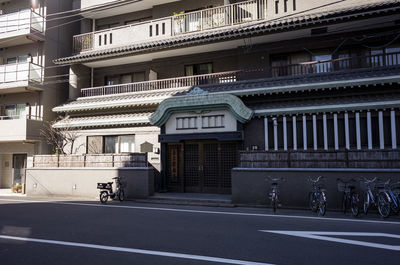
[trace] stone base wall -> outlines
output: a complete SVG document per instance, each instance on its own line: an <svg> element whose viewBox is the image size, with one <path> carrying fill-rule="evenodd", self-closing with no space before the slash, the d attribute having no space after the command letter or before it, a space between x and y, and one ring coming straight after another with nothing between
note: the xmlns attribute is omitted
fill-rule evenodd
<svg viewBox="0 0 400 265"><path fill-rule="evenodd" d="M146 198L154 194L154 169L145 167L141 168L135 168L29 168L26 172L26 192L28 196L63 196L74 197L99 198L100 191L97 187L97 182L108 182L115 181L111 178L121 176L125 186L124 188L126 199ZM115 188L115 182L112 187Z"/></svg>
<svg viewBox="0 0 400 265"><path fill-rule="evenodd" d="M271 183L267 178L269 176L273 178L282 177L287 180L279 185L279 199L283 207L290 208L308 208L308 195L311 190L312 186L308 179L310 177L323 176L322 185L327 191L327 203L328 209L340 209L341 207L343 192L338 192L337 178L348 180L352 178L357 179L356 187L360 192L360 181L357 181L362 177L370 178L377 177L382 181L390 178L393 182L400 181L400 169L319 169L297 168L286 169L276 168L234 168L232 171L232 202L236 204L261 205L269 205L268 191Z"/></svg>

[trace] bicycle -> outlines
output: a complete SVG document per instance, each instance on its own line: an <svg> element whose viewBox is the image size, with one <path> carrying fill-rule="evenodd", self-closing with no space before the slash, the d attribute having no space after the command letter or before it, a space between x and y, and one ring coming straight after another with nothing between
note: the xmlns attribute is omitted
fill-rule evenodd
<svg viewBox="0 0 400 265"><path fill-rule="evenodd" d="M318 212L319 215L324 216L326 212L327 201L326 192L325 190L320 187L320 186L316 184L324 177L320 176L313 180L310 176L308 180L312 183L312 190L309 194L309 205L310 209L314 212Z"/></svg>
<svg viewBox="0 0 400 265"><path fill-rule="evenodd" d="M279 195L278 182L282 182L286 180L283 178L272 178L268 176L267 178L271 181L271 185L268 194L268 196L271 201L271 206L273 210L274 214L276 212L279 202Z"/></svg>
<svg viewBox="0 0 400 265"><path fill-rule="evenodd" d="M356 217L359 215L359 208L360 198L359 193L355 192L355 187L354 182L356 182L356 180L355 179L351 179L347 181L341 180L343 179L338 178L337 181L338 186L338 190L339 192L343 192L342 207L342 211L346 214L349 205L353 216Z"/></svg>
<svg viewBox="0 0 400 265"><path fill-rule="evenodd" d="M384 183L384 187L383 191L386 195L390 203L391 209L392 212L393 210L393 213L398 214L400 210L400 200L398 192L400 182L395 183L391 185L391 183L390 185L391 179L389 179L385 182ZM396 190L397 196L393 191L394 188Z"/></svg>
<svg viewBox="0 0 400 265"><path fill-rule="evenodd" d="M376 176L375 178L371 179L362 178L362 182L365 186L364 201L363 209L365 214L367 215L370 208L371 208L371 204L378 208L378 211L380 215L384 218L388 217L390 214L391 208L389 200L387 194L381 189L376 189L375 187L375 183L377 180Z"/></svg>
<svg viewBox="0 0 400 265"><path fill-rule="evenodd" d="M97 183L97 188L101 190L99 195L101 204L102 203L106 203L107 202L109 197L112 199L118 198L119 202L124 200L124 192L123 185L121 181L121 177L114 177L113 179L115 180L116 184L116 190L114 193L112 187L113 182L101 183Z"/></svg>

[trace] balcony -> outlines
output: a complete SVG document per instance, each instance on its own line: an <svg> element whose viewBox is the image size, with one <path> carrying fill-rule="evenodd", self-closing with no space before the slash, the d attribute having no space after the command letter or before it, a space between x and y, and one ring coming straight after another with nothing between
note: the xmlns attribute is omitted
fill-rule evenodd
<svg viewBox="0 0 400 265"><path fill-rule="evenodd" d="M0 94L20 92L24 91L28 88L32 90L41 90L41 84L43 81L43 67L35 64L26 62L27 63L8 64L4 65L0 65Z"/></svg>
<svg viewBox="0 0 400 265"><path fill-rule="evenodd" d="M153 6L157 5L161 5L173 2L177 2L181 0L149 0L133 2L128 2L124 1L123 3L117 3L121 1L115 0L81 0L81 10L91 10L91 12L85 12L81 15L87 18L92 18L96 19L129 13L140 11L153 8Z"/></svg>
<svg viewBox="0 0 400 265"><path fill-rule="evenodd" d="M44 34L44 17L29 9L21 10L21 11L3 15L0 16L0 48L12 46L21 45L44 39L43 32Z"/></svg>
<svg viewBox="0 0 400 265"><path fill-rule="evenodd" d="M36 141L40 140L40 131L44 122L31 116L30 119L20 119L17 117L4 116L0 116L0 142L23 141Z"/></svg>
<svg viewBox="0 0 400 265"><path fill-rule="evenodd" d="M129 25L78 35L73 38L74 53L117 47L137 43L156 40L160 40L189 33L205 31L213 29L235 25L253 21L266 19L266 0L252 0L243 2L182 14L180 14L164 18Z"/></svg>
<svg viewBox="0 0 400 265"><path fill-rule="evenodd" d="M124 84L81 89L81 97L99 96L135 92L152 91L173 88L178 88L214 84L219 84L246 80L259 79L274 79L278 78L289 79L295 76L310 76L327 73L340 72L347 72L353 69L363 69L386 68L400 65L400 52L390 53L375 55L342 58L338 59L320 61L304 62L303 63L266 68L242 70L201 75L182 77Z"/></svg>

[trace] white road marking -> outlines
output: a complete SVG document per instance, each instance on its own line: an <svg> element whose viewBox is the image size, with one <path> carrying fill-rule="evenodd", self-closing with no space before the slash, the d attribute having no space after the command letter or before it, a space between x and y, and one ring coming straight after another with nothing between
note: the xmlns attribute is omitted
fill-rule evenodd
<svg viewBox="0 0 400 265"><path fill-rule="evenodd" d="M120 247L116 247L103 245L89 244L73 242L64 241L48 240L32 238L16 237L12 236L0 235L0 239L29 242L57 245L75 247L106 250L109 251L114 251L138 254L167 257L183 259L196 260L228 264L245 265L272 265L274 264L231 259L228 259L215 257L196 255L178 253L170 252L156 251L140 249Z"/></svg>
<svg viewBox="0 0 400 265"><path fill-rule="evenodd" d="M335 232L313 231L292 231L270 230L259 230L262 232L272 233L307 238L321 240L334 242L348 244L363 246L376 248L389 250L400 251L400 245L391 245L354 240L344 239L340 238L330 237L328 236L356 236L360 237L364 236L369 237L387 237L391 238L400 239L400 235L384 233L379 233L357 232Z"/></svg>
<svg viewBox="0 0 400 265"><path fill-rule="evenodd" d="M385 224L400 225L400 221L390 221L368 220L355 219L333 218L326 217L308 216L289 215L267 214L248 213L238 212L209 211L171 208L147 207L137 206L117 205L101 204L77 203L73 202L57 201L44 201L22 200L0 199L0 201L18 202L31 203L44 203L66 205L86 206L91 207L97 207L118 208L131 209L146 210L159 211L182 212L188 213L211 214L225 215L242 216L265 217L297 219L315 220L328 221L352 222L359 223L368 223Z"/></svg>

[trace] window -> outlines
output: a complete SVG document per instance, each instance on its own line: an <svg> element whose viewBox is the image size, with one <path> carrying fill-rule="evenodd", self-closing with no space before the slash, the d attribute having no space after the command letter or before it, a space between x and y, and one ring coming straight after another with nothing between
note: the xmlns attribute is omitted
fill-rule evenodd
<svg viewBox="0 0 400 265"><path fill-rule="evenodd" d="M176 119L176 129L178 130L193 129L197 129L197 117L179 117L177 118Z"/></svg>
<svg viewBox="0 0 400 265"><path fill-rule="evenodd" d="M5 105L3 109L4 109L3 113L0 113L1 114L0 116L4 116L10 119L22 119L26 118L26 104L8 104L10 105Z"/></svg>
<svg viewBox="0 0 400 265"><path fill-rule="evenodd" d="M202 116L202 127L203 129L214 128L225 128L224 115L212 115L210 116Z"/></svg>
<svg viewBox="0 0 400 265"><path fill-rule="evenodd" d="M114 135L110 136L87 136L87 154L114 153L126 153L124 152L130 153L134 152L135 148L134 141L134 135Z"/></svg>
<svg viewBox="0 0 400 265"><path fill-rule="evenodd" d="M145 81L145 72L135 72L133 73L128 73L117 75L105 76L105 85L109 85L126 84L134 82L140 82Z"/></svg>
<svg viewBox="0 0 400 265"><path fill-rule="evenodd" d="M211 63L203 63L199 64L187 65L185 67L185 76L209 74L213 72L213 64Z"/></svg>
<svg viewBox="0 0 400 265"><path fill-rule="evenodd" d="M20 56L12 57L7 58L7 64L11 64L22 63L28 62L28 58L31 56L28 55L24 55Z"/></svg>
<svg viewBox="0 0 400 265"><path fill-rule="evenodd" d="M119 26L119 25L118 21L117 23L113 23L101 25L99 25L95 28L97 28L97 31L104 30L112 28Z"/></svg>

